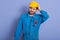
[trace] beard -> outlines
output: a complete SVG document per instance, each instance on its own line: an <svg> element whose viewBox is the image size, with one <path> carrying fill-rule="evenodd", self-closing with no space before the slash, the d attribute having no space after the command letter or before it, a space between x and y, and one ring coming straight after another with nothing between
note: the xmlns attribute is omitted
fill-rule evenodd
<svg viewBox="0 0 60 40"><path fill-rule="evenodd" d="M32 12L28 11L29 14L32 15L36 12L30 11Z"/></svg>

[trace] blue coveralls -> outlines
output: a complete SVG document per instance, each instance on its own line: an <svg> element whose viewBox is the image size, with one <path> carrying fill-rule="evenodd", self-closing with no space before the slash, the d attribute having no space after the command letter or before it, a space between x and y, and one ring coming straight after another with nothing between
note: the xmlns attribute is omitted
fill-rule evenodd
<svg viewBox="0 0 60 40"><path fill-rule="evenodd" d="M42 10L40 10L40 13L42 14L36 14L36 13L31 17L30 18L29 13L22 14L20 17L20 19L18 23L17 29L14 37L14 40L18 40L19 36L20 36L22 31L23 31L24 34L23 39L24 40L39 40L38 34L39 32L39 28L42 23L46 21L49 17L46 11Z"/></svg>

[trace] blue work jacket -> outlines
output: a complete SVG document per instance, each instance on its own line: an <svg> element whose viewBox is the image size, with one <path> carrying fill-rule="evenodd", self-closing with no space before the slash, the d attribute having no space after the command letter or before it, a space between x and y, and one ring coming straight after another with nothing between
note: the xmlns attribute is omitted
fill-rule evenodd
<svg viewBox="0 0 60 40"><path fill-rule="evenodd" d="M33 16L29 16L29 13L25 13L20 16L20 20L18 21L18 25L14 36L14 40L18 40L19 36L20 36L22 31L23 31L23 40L39 40L39 36L38 36L40 25L48 19L49 17L46 11L42 10L40 10L40 13L42 14L38 14L34 13Z"/></svg>

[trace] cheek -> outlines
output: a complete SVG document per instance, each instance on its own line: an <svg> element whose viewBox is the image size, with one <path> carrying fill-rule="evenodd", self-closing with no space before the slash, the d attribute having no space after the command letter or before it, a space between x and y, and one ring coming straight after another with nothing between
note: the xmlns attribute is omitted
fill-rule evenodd
<svg viewBox="0 0 60 40"><path fill-rule="evenodd" d="M33 10L29 8L29 11Z"/></svg>
<svg viewBox="0 0 60 40"><path fill-rule="evenodd" d="M31 9L28 10L31 11Z"/></svg>
<svg viewBox="0 0 60 40"><path fill-rule="evenodd" d="M31 9L29 9L30 12L35 12Z"/></svg>
<svg viewBox="0 0 60 40"><path fill-rule="evenodd" d="M33 10L33 12L36 12L36 10Z"/></svg>

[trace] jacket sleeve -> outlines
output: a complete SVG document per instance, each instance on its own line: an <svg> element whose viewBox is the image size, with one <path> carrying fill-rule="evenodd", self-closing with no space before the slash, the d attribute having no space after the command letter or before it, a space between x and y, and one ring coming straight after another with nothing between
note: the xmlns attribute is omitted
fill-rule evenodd
<svg viewBox="0 0 60 40"><path fill-rule="evenodd" d="M41 18L41 23L45 22L49 17L49 16L46 11L42 10L40 10L41 16L40 14Z"/></svg>
<svg viewBox="0 0 60 40"><path fill-rule="evenodd" d="M19 36L21 35L22 29L22 18L21 16L18 22L17 28L14 36L14 40L19 40Z"/></svg>

